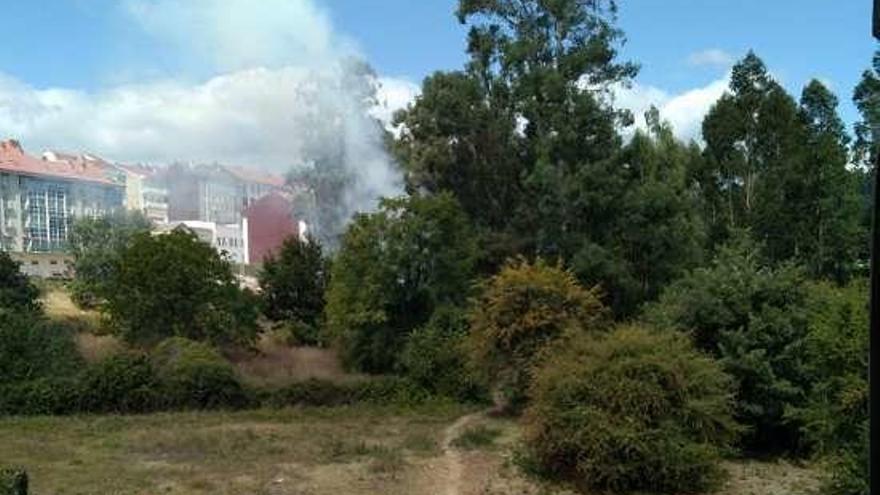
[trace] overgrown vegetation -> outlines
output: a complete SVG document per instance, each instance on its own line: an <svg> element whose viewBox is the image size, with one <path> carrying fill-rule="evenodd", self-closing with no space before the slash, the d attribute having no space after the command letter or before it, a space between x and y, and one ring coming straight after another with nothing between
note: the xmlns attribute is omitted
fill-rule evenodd
<svg viewBox="0 0 880 495"><path fill-rule="evenodd" d="M570 272L540 260L533 263L522 259L510 262L496 275L487 281L470 314L470 334L467 341L471 370L488 385L501 394L514 410L522 405L531 379L533 368L540 364L549 345L559 339L587 332L601 332L607 327L607 311L600 301L598 289L584 290Z"/></svg>
<svg viewBox="0 0 880 495"><path fill-rule="evenodd" d="M328 275L328 263L323 254L321 245L313 237L305 241L292 237L285 241L276 255L264 261L259 277L261 292L260 300L263 313L274 321L284 323L294 341L302 345L315 345L320 343Z"/></svg>
<svg viewBox="0 0 880 495"><path fill-rule="evenodd" d="M715 361L698 353L684 336L650 331L639 327L623 327L603 335L582 335L558 346L536 374L530 390L531 402L524 416L526 447L543 473L571 481L579 486L618 492L648 490L666 493L699 492L717 486L721 472L717 461L739 431L732 415L733 404L732 383Z"/></svg>
<svg viewBox="0 0 880 495"><path fill-rule="evenodd" d="M211 246L201 241L193 234L183 229L178 229L161 235L137 234L119 254L108 281L105 309L112 327L125 341L141 345L151 346L168 337L178 336L200 341L207 341L217 345L250 345L257 336L257 311L256 297L248 291L240 289L232 271L231 264Z"/></svg>
<svg viewBox="0 0 880 495"><path fill-rule="evenodd" d="M75 280L71 285L73 300L82 307L95 308L104 301L108 294L109 284L118 262L118 257L136 234L147 232L151 229L151 224L140 212L114 212L102 217L78 219L71 227L68 242L68 250L74 257Z"/></svg>
<svg viewBox="0 0 880 495"><path fill-rule="evenodd" d="M375 373L392 372L398 364L400 355L410 332L428 322L437 307L462 305L468 297L475 253L475 245L468 220L452 194L440 194L433 196L416 196L382 201L380 211L373 214L358 215L347 230L333 264L326 309L328 339L338 347L345 362L354 369Z"/></svg>
<svg viewBox="0 0 880 495"><path fill-rule="evenodd" d="M801 423L787 413L793 408L802 406L811 382L805 370L805 346L808 320L806 312L807 281L801 271L790 265L773 267L760 260L759 246L746 239L740 239L723 248L709 267L697 269L668 287L656 303L648 307L645 319L661 328L680 331L690 335L698 348L717 358L725 369L737 382L737 419L750 428L742 440L747 449L761 451L783 450L793 451L802 447Z"/></svg>

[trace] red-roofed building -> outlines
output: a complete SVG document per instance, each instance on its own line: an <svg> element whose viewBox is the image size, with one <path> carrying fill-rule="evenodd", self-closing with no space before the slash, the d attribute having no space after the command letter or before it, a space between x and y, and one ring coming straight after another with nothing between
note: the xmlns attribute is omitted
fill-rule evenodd
<svg viewBox="0 0 880 495"><path fill-rule="evenodd" d="M0 249L16 252L56 252L65 250L69 228L76 217L97 217L122 207L125 190L124 176L102 159L86 155L76 156L48 152L39 158L27 154L16 140L0 141Z"/></svg>

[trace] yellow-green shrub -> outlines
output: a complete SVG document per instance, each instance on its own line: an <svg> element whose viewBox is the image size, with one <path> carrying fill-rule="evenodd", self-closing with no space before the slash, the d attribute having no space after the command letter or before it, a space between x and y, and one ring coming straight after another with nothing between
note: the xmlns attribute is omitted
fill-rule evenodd
<svg viewBox="0 0 880 495"><path fill-rule="evenodd" d="M540 362L541 350L568 332L575 334L603 329L607 326L608 312L601 302L599 288L584 289L570 272L540 260L534 263L520 259L509 261L501 271L486 282L470 313L470 334L466 343L472 368L486 383L500 390L514 406L522 403L530 379L532 366Z"/></svg>
<svg viewBox="0 0 880 495"><path fill-rule="evenodd" d="M581 487L619 492L646 490L657 492L692 492L710 489L719 478L720 472L717 463L722 452L736 436L738 429L732 418L732 381L713 360L695 351L687 338L673 333L658 333L638 327L624 327L606 335L583 336L553 347L544 364L536 371L524 420L527 458L545 475L570 481Z"/></svg>

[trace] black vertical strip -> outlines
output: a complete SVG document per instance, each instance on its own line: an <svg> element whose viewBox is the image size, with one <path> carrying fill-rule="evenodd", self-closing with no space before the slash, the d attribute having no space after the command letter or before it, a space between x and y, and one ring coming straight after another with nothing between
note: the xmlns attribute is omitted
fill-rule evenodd
<svg viewBox="0 0 880 495"><path fill-rule="evenodd" d="M880 0L874 0L873 20L872 27L872 32L874 37L880 40Z"/></svg>

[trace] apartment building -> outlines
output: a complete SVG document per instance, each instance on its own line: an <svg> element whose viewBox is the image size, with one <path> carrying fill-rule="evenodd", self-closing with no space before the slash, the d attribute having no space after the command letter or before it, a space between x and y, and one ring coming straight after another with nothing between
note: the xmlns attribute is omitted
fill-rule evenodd
<svg viewBox="0 0 880 495"><path fill-rule="evenodd" d="M26 153L16 140L0 141L0 249L12 252L29 253L57 253L65 250L70 228L75 218L91 217L95 218L124 207L125 187L124 175L97 158L88 155L74 156L47 152L38 158Z"/></svg>
<svg viewBox="0 0 880 495"><path fill-rule="evenodd" d="M169 193L164 178L163 171L156 167L143 165L113 164L112 166L125 175L125 205L126 209L143 213L145 217L155 223L167 223L169 219Z"/></svg>
<svg viewBox="0 0 880 495"><path fill-rule="evenodd" d="M223 224L240 224L242 220L242 211L258 200L271 192L286 187L283 177L237 167L216 164L212 165L192 165L174 164L167 169L164 176L169 194L169 221L188 221L193 220Z"/></svg>

